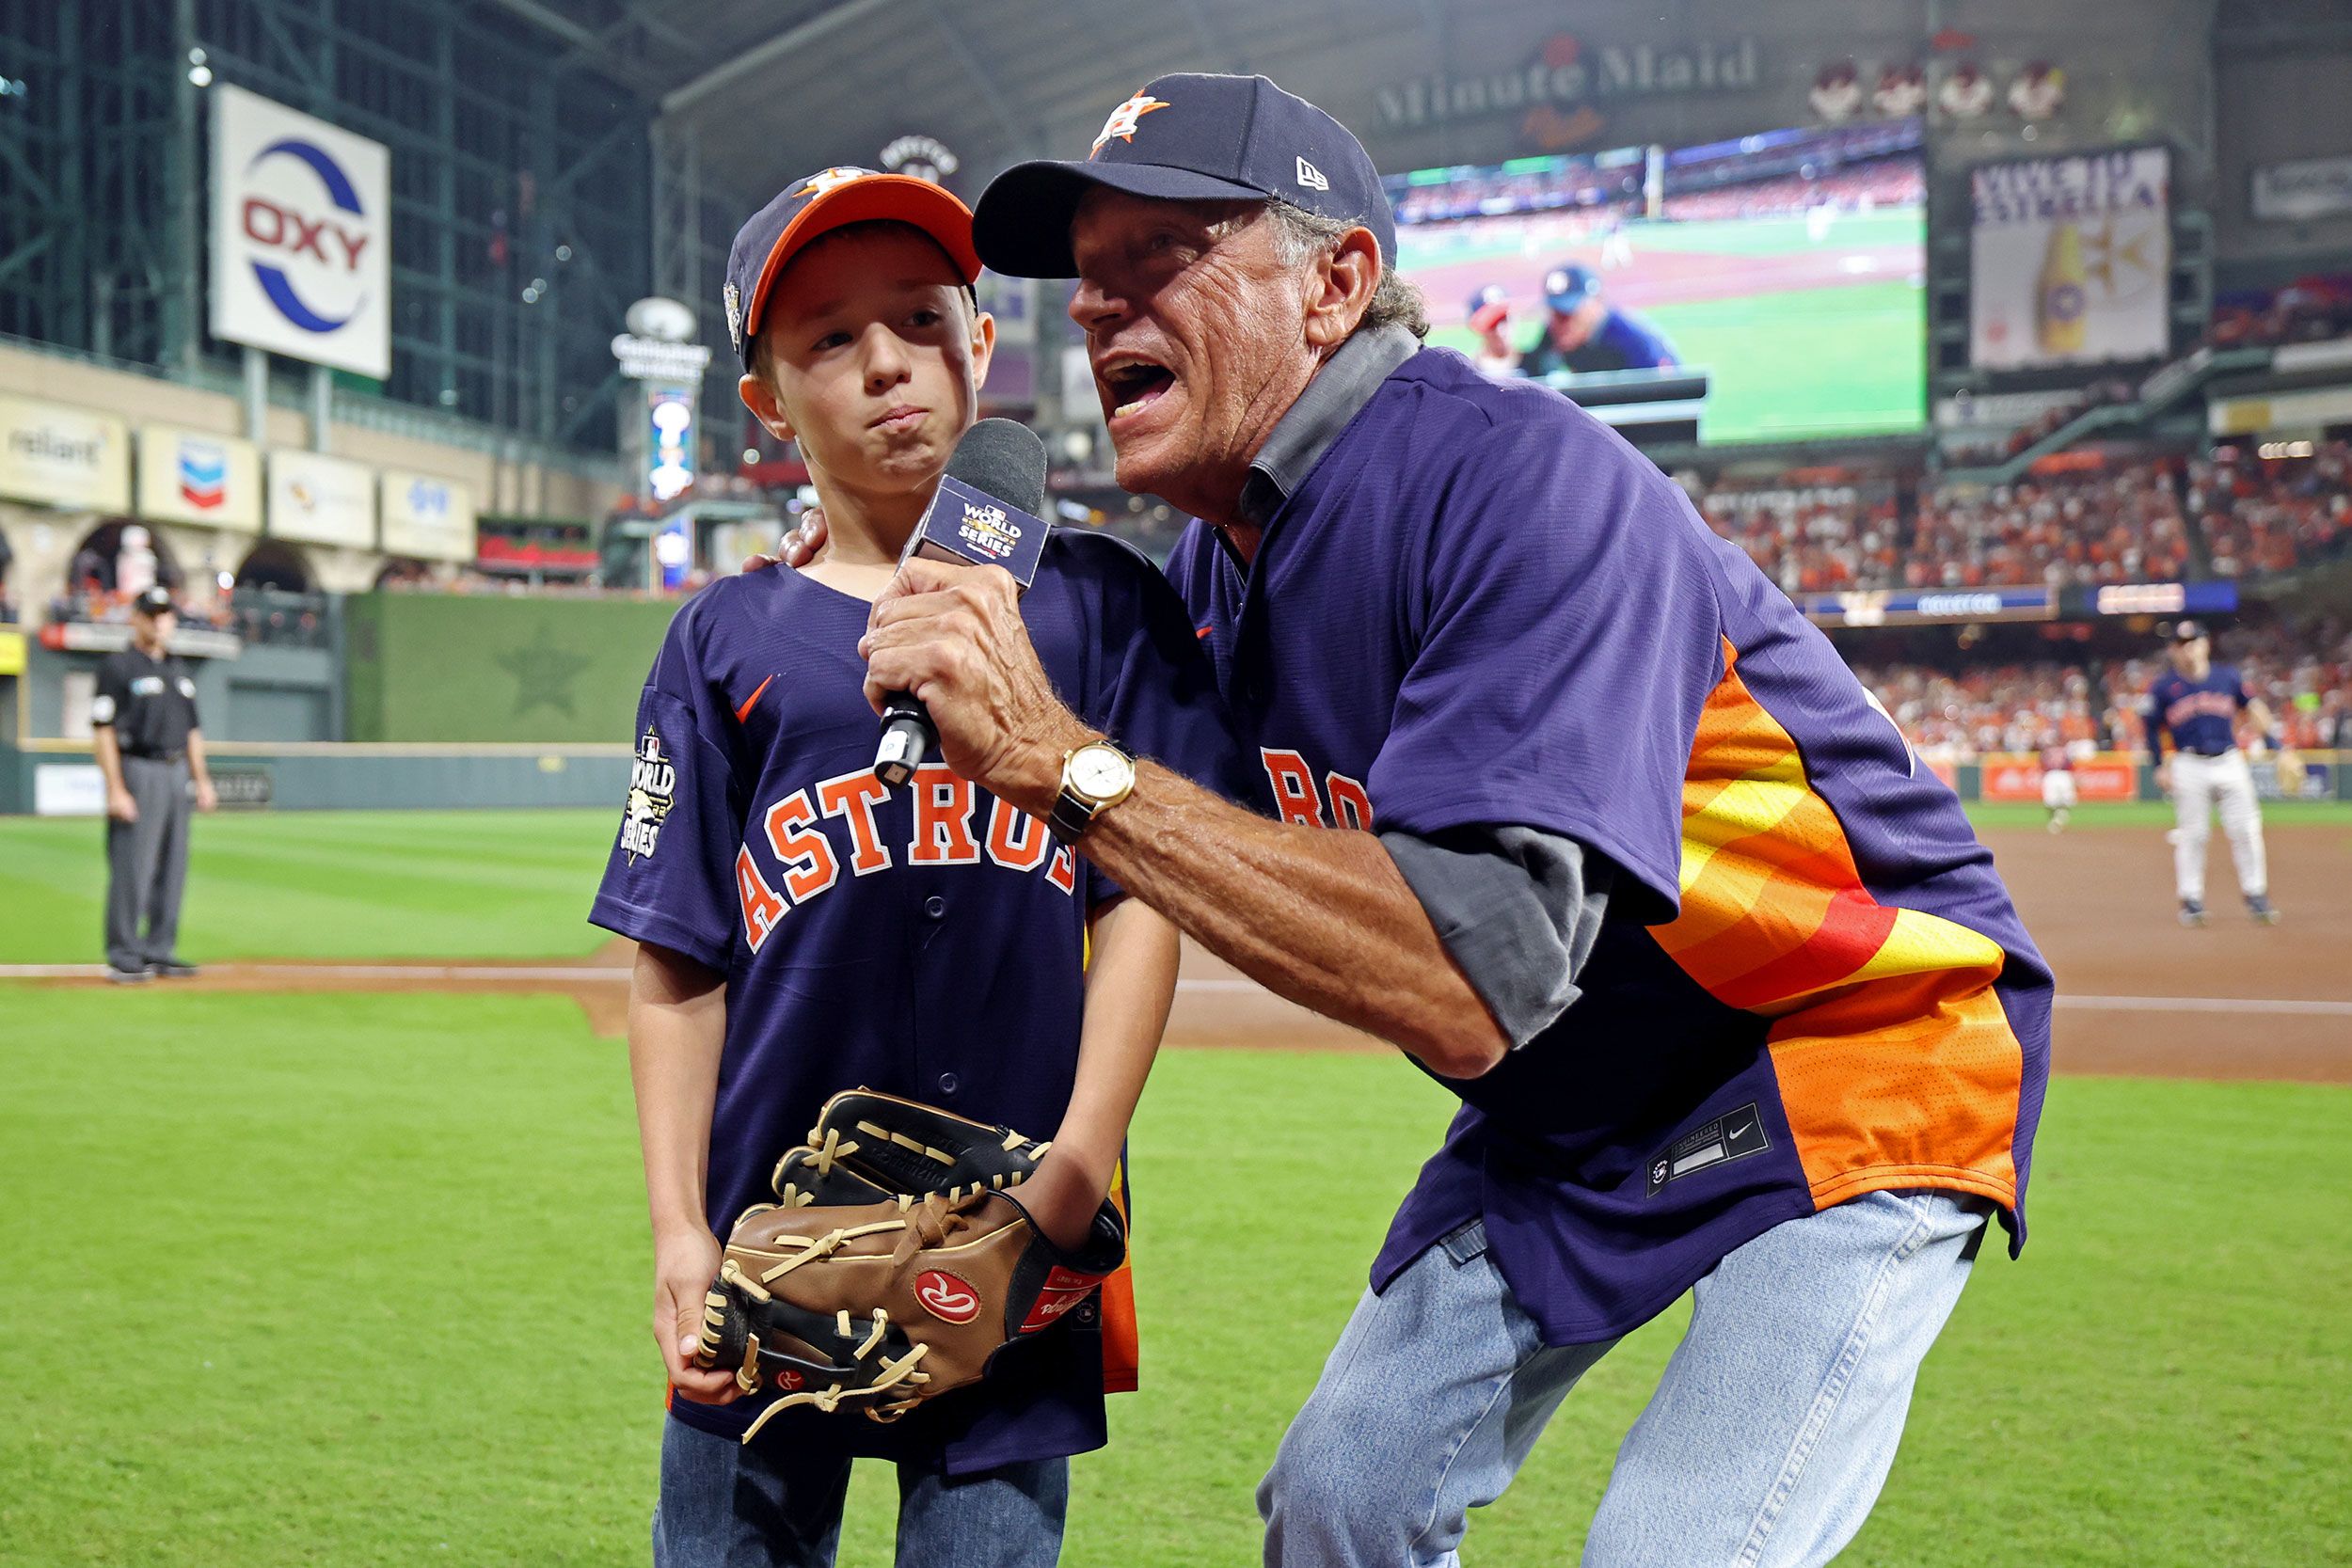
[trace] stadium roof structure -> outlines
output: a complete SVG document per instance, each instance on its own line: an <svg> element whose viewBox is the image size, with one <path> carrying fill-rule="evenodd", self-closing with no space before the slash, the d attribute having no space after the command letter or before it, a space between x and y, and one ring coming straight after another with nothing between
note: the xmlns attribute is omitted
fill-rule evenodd
<svg viewBox="0 0 2352 1568"><path fill-rule="evenodd" d="M1144 8L1115 0L491 0L496 6L553 36L561 63L592 70L655 104L669 129L693 134L707 182L748 195L832 162L872 165L886 143L909 134L933 136L956 152L967 175L955 182L971 194L997 168L1026 156L1073 156L1097 131L1117 89L1173 71L1263 71L1310 95L1337 83L1365 84L1408 74L1439 52L1461 14L1446 0L1186 0Z"/></svg>

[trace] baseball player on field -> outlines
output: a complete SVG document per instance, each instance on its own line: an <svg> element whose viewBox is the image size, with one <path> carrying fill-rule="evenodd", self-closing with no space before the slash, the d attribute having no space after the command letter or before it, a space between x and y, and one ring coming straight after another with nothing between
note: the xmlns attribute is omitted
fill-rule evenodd
<svg viewBox="0 0 2352 1568"><path fill-rule="evenodd" d="M886 1425L784 1402L789 1375L745 1398L731 1370L691 1364L723 1235L754 1202L771 1203L771 1172L834 1093L862 1085L1012 1128L1059 1132L1021 1196L1038 1230L1063 1247L1085 1234L1104 1196L1173 994L1175 930L1060 841L1063 831L933 762L894 792L875 777L877 721L863 699L857 649L869 611L972 418L994 336L970 292L978 272L965 207L942 188L909 177L834 167L795 182L743 226L730 257L724 298L747 405L772 434L798 443L831 521L831 549L806 569L721 579L686 605L672 625L640 702L629 801L591 919L638 942L628 1033L656 1249L655 1329L672 1390L652 1536L661 1568L831 1564L853 1455L898 1461L900 1564L1041 1566L1057 1560L1068 1495L1067 1456L1104 1443L1105 1333L1090 1304L1011 1351L988 1382ZM1022 614L1052 682L1098 726L1207 776L1234 777L1230 733L1184 607L1141 555L1104 535L1056 535Z"/></svg>
<svg viewBox="0 0 2352 1568"><path fill-rule="evenodd" d="M2062 832L2078 802L2078 793L2072 756L2061 736L2053 731L2044 733L2040 749L2039 761L2042 795L2047 832L2054 835Z"/></svg>
<svg viewBox="0 0 2352 1568"><path fill-rule="evenodd" d="M2270 734L2274 721L2265 703L2249 693L2238 670L2212 664L2209 632L2199 621L2184 620L2173 628L2166 652L2170 670L2152 684L2144 723L2157 784L2174 802L2176 826L2172 832L2179 919L2184 926L2201 926L2206 920L2205 870L2212 818L2217 810L2250 919L2275 925L2280 915L2267 895L2266 863L2260 808L2247 758L2235 736L2241 712L2258 733Z"/></svg>
<svg viewBox="0 0 2352 1568"><path fill-rule="evenodd" d="M1426 312L1394 273L1394 222L1370 158L1337 120L1261 77L1168 75L1119 104L1083 162L1016 165L977 204L975 243L999 272L1078 279L1069 313L1086 336L1125 489L1160 494L1196 515L1170 566L1280 816L1263 820L1140 758L1107 791L1063 761L1127 739L1065 706L1025 646L1005 573L915 562L876 604L866 642L868 701L906 689L927 700L948 762L1032 814L1075 793L1100 801L1079 846L1123 886L1277 992L1392 1041L1463 1101L1372 1263L1369 1285L1259 1492L1272 1564L1453 1564L1472 1512L1502 1493L1562 1399L1626 1335L1694 1290L1696 1312L1617 1461L1584 1548L1588 1564L1823 1564L1860 1527L1888 1473L1916 1375L1996 1213L2015 1247L2046 1074L2051 977L1950 790L1921 766L1819 631L1639 453L1561 396L1421 345Z"/></svg>

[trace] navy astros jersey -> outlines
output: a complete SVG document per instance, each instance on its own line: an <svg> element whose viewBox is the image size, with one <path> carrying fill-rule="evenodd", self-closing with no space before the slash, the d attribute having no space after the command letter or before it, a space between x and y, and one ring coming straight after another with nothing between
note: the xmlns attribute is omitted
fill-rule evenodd
<svg viewBox="0 0 2352 1568"><path fill-rule="evenodd" d="M1736 546L1715 537L1671 482L1599 422L1546 388L1484 378L1459 354L1422 349L1387 376L1271 518L1248 572L1207 528L1192 524L1169 566L1208 641L1236 724L1289 821L1434 838L1504 824L1573 838L1617 867L1605 921L1561 1018L1477 1080L1446 1081L1465 1105L1398 1214L1372 1273L1375 1289L1459 1226L1482 1218L1496 1264L1552 1345L1625 1334L1663 1308L1732 1249L1778 1224L1873 1190L1936 1187L1997 1205L2016 1235L2047 1069L2051 979L1951 791L1923 767L1824 639Z"/></svg>
<svg viewBox="0 0 2352 1568"><path fill-rule="evenodd" d="M1119 890L1034 820L933 762L905 789L886 791L872 774L879 721L861 692L869 604L785 567L714 582L675 618L641 700L628 806L590 918L609 930L679 952L726 976L726 1023L709 1158L706 1212L721 1238L746 1206L771 1199L771 1171L834 1092L864 1085L1051 1138L1072 1092L1080 1036L1086 920ZM1219 700L1182 602L1146 559L1108 537L1056 532L1021 610L1047 674L1079 716L1133 750L1228 791L1242 782ZM760 1441L898 1458L937 1459L953 1474L1087 1450L1104 1442L1100 1329L1076 1323L1009 1351L984 1387L945 1399L891 1426L795 1407L770 1423ZM755 1398L715 1408L674 1398L672 1414L705 1430L738 1436L766 1402Z"/></svg>
<svg viewBox="0 0 2352 1568"><path fill-rule="evenodd" d="M2169 669L2152 685L2146 717L2146 736L2151 754L2162 759L2164 735L2169 732L2175 750L2215 757L2235 748L2234 724L2237 714L2251 701L2236 668L2212 664L2203 679L2192 682Z"/></svg>

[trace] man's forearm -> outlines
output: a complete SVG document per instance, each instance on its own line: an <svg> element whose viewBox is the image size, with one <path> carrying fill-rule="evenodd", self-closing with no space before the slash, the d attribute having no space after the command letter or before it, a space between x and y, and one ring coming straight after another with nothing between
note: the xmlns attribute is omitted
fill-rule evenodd
<svg viewBox="0 0 2352 1568"><path fill-rule="evenodd" d="M1133 795L1097 818L1082 842L1086 853L1127 888L1221 958L1285 998L1391 1041L1438 1072L1454 1077L1477 1077L1503 1058L1509 1044L1484 1002L1444 947L1419 900L1379 841L1372 833L1279 824L1231 804L1167 768L1145 762Z"/></svg>
<svg viewBox="0 0 2352 1568"><path fill-rule="evenodd" d="M709 1134L725 1026L724 988L719 976L677 956L641 945L632 974L628 1016L628 1044L652 1227L657 1237L667 1230L707 1226L706 1189Z"/></svg>
<svg viewBox="0 0 2352 1568"><path fill-rule="evenodd" d="M187 736L186 752L192 782L199 785L208 785L210 782L207 756L200 730L191 730Z"/></svg>

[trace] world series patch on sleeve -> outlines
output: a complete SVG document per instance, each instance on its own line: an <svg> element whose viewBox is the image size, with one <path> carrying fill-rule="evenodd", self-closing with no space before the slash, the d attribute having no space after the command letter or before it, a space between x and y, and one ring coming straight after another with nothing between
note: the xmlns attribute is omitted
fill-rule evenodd
<svg viewBox="0 0 2352 1568"><path fill-rule="evenodd" d="M778 1410L803 1403L830 1412L846 1405L880 1421L895 1420L927 1400L977 1382L1004 1346L1051 1329L1093 1294L1125 1257L1125 1224L1113 1202L1102 1204L1085 1243L1067 1254L1040 1235L1013 1194L1050 1146L911 1101L860 1089L829 1101L807 1145L787 1152L773 1173L778 1203L755 1205L738 1218L708 1296L696 1364L733 1370L743 1392L783 1391L743 1435L747 1444Z"/></svg>

